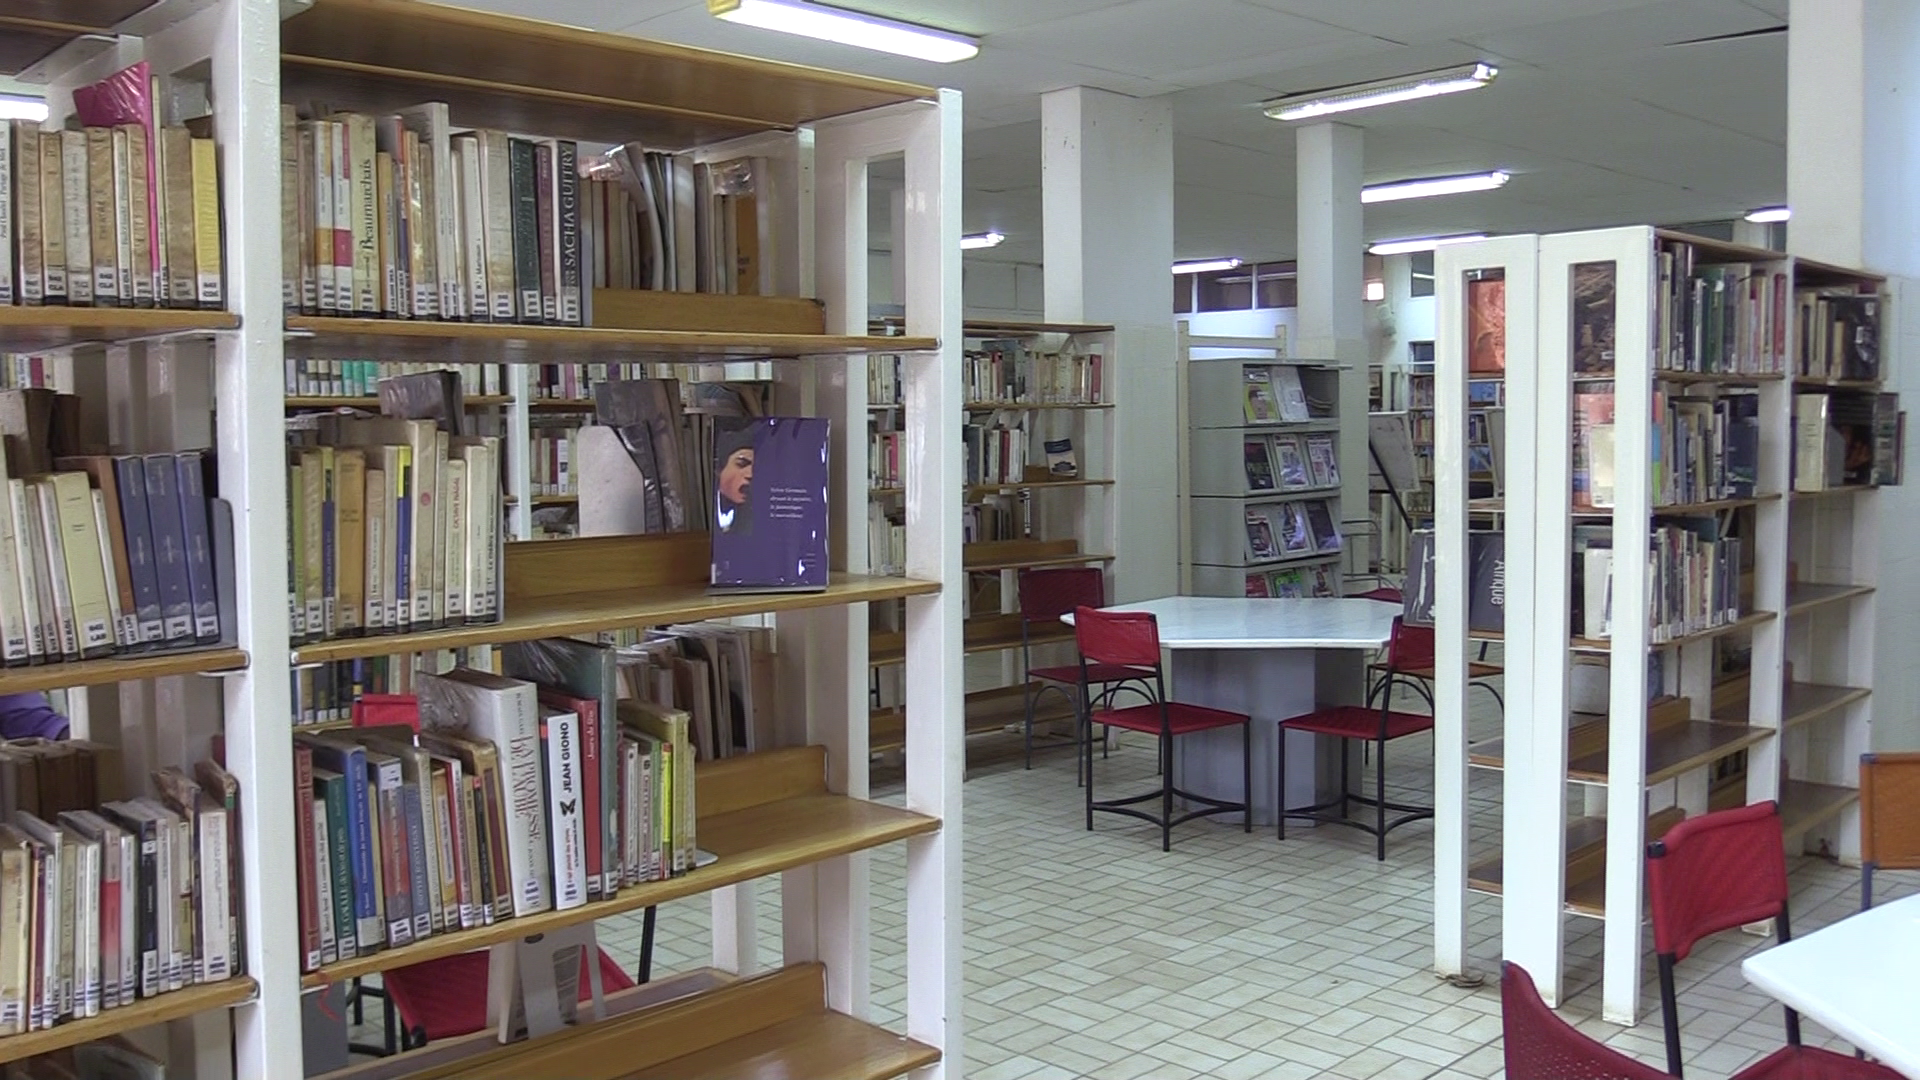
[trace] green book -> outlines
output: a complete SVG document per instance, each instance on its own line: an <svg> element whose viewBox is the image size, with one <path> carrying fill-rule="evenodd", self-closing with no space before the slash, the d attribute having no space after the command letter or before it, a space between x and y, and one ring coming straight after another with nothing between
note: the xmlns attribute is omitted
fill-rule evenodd
<svg viewBox="0 0 1920 1080"><path fill-rule="evenodd" d="M346 808L348 793L345 777L336 771L314 768L314 792L324 803L330 855L328 900L332 903L339 960L355 958L359 953L353 902L354 890L351 878L351 860L346 856L351 849Z"/></svg>

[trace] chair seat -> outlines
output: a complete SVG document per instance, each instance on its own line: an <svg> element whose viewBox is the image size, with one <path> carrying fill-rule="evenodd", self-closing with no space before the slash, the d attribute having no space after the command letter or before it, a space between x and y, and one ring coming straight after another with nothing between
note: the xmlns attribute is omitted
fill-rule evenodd
<svg viewBox="0 0 1920 1080"><path fill-rule="evenodd" d="M478 1032L486 1027L489 953L483 949L385 971L382 980L404 1025L410 1030L423 1030L429 1042ZM598 955L604 994L637 985L603 949ZM581 970L579 1001L591 1001L590 972Z"/></svg>
<svg viewBox="0 0 1920 1080"><path fill-rule="evenodd" d="M1085 669L1087 681L1093 684L1111 683L1132 680L1151 680L1154 676L1153 670L1118 664L1088 663ZM1032 668L1027 672L1030 678L1078 686L1082 670L1078 665L1061 665L1057 666Z"/></svg>
<svg viewBox="0 0 1920 1080"><path fill-rule="evenodd" d="M1172 702L1165 705L1167 718L1172 734L1177 735L1249 723L1247 715L1186 703ZM1095 711L1091 717L1091 723L1158 735L1161 731L1162 705L1157 703L1133 706L1125 709Z"/></svg>
<svg viewBox="0 0 1920 1080"><path fill-rule="evenodd" d="M1314 712L1282 720L1282 726L1292 730L1349 738L1375 739L1380 737L1382 714L1380 710L1357 705L1324 707ZM1386 714L1386 738L1392 739L1433 729L1435 722L1431 715L1391 711Z"/></svg>
<svg viewBox="0 0 1920 1080"><path fill-rule="evenodd" d="M1902 1074L1884 1065L1817 1048L1785 1046L1733 1076L1732 1080L1902 1080Z"/></svg>
<svg viewBox="0 0 1920 1080"><path fill-rule="evenodd" d="M1501 665L1476 662L1468 662L1468 678L1472 679L1499 676L1505 671ZM1405 677L1429 681L1433 681L1436 676L1436 669L1432 666L1415 668L1399 669L1393 673ZM1376 662L1369 665L1369 672L1377 674L1385 674L1390 670L1388 665L1382 662Z"/></svg>

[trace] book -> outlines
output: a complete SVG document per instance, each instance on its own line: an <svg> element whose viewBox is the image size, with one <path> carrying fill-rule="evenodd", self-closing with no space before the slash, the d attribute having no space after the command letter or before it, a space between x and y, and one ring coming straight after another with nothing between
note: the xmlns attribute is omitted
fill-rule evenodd
<svg viewBox="0 0 1920 1080"><path fill-rule="evenodd" d="M40 173L38 185L41 210L40 226L43 272L43 299L47 304L67 304L70 299L66 245L67 228L64 139L58 131L37 132L40 151Z"/></svg>
<svg viewBox="0 0 1920 1080"><path fill-rule="evenodd" d="M1278 522L1283 550L1288 556L1314 553L1317 547L1310 519L1304 506L1298 502L1281 504Z"/></svg>
<svg viewBox="0 0 1920 1080"><path fill-rule="evenodd" d="M1328 502L1324 500L1311 500L1304 504L1312 533L1314 550L1318 552L1340 551L1342 544L1342 539L1336 524L1333 520Z"/></svg>
<svg viewBox="0 0 1920 1080"><path fill-rule="evenodd" d="M508 141L509 176L508 180L511 203L511 242L515 307L514 316L520 323L542 323L541 258L535 145L531 140L514 138Z"/></svg>
<svg viewBox="0 0 1920 1080"><path fill-rule="evenodd" d="M1246 422L1253 424L1273 423L1281 419L1280 408L1274 397L1271 371L1266 367L1251 367L1244 368L1244 411Z"/></svg>
<svg viewBox="0 0 1920 1080"><path fill-rule="evenodd" d="M1244 440L1243 447L1248 488L1252 491L1275 490L1276 483L1267 438L1250 438Z"/></svg>
<svg viewBox="0 0 1920 1080"><path fill-rule="evenodd" d="M715 444L711 584L717 589L814 591L827 587L827 508L829 424L824 418L763 417L744 421L733 420L719 425Z"/></svg>
<svg viewBox="0 0 1920 1080"><path fill-rule="evenodd" d="M1288 423L1302 423L1313 419L1316 414L1311 406L1302 381L1299 368L1289 365L1278 365L1272 369L1272 386L1278 402L1279 420Z"/></svg>
<svg viewBox="0 0 1920 1080"><path fill-rule="evenodd" d="M1340 482L1337 451L1332 434L1317 434L1307 436L1305 443L1311 487L1336 487Z"/></svg>
<svg viewBox="0 0 1920 1080"><path fill-rule="evenodd" d="M1578 383L1573 398L1571 483L1572 487L1572 505L1577 509L1609 508L1612 504L1614 393L1611 381Z"/></svg>
<svg viewBox="0 0 1920 1080"><path fill-rule="evenodd" d="M1281 557L1279 548L1275 541L1271 523L1265 513L1260 508L1250 508L1245 511L1245 519L1250 557L1254 561L1269 561Z"/></svg>
<svg viewBox="0 0 1920 1080"><path fill-rule="evenodd" d="M1504 278L1480 275L1467 281L1466 290L1468 348L1468 371L1478 373L1503 373L1506 366L1506 324Z"/></svg>
<svg viewBox="0 0 1920 1080"><path fill-rule="evenodd" d="M1064 437L1059 439L1044 441L1043 446L1046 456L1048 474L1051 479L1058 480L1076 479L1079 474L1076 454L1071 438Z"/></svg>
<svg viewBox="0 0 1920 1080"><path fill-rule="evenodd" d="M1311 469L1306 456L1305 446L1297 435L1280 435L1273 438L1273 449L1278 468L1279 488L1284 491L1303 490L1314 486Z"/></svg>
<svg viewBox="0 0 1920 1080"><path fill-rule="evenodd" d="M1573 369L1576 374L1602 374L1614 371L1617 267L1611 262L1592 262L1573 265L1572 321L1574 337Z"/></svg>
<svg viewBox="0 0 1920 1080"><path fill-rule="evenodd" d="M547 807L553 876L553 909L566 910L583 905L588 901L584 797L584 766L579 715L573 712L545 705L539 708L543 763L547 788Z"/></svg>

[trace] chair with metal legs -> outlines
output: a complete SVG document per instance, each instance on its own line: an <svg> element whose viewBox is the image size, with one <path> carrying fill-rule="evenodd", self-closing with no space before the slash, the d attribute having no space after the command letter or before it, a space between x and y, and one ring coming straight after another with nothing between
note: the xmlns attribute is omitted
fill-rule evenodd
<svg viewBox="0 0 1920 1080"><path fill-rule="evenodd" d="M1149 702L1155 699L1149 681L1152 670L1124 665L1092 665L1084 672L1088 686L1082 687L1082 664L1033 667L1034 636L1060 630L1062 616L1081 607L1104 608L1104 571L1094 566L1021 570L1018 582L1022 669L1025 673L1025 767L1031 768L1035 710L1040 698L1051 691L1067 699L1074 707L1076 770L1082 769L1079 747L1093 736L1087 718L1092 708L1110 706L1120 692L1132 693Z"/></svg>

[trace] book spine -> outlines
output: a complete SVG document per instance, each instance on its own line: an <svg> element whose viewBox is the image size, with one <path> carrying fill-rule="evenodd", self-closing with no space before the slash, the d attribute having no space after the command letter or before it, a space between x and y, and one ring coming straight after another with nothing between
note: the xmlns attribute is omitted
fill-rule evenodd
<svg viewBox="0 0 1920 1080"><path fill-rule="evenodd" d="M509 173L511 245L517 320L529 323L541 323L540 253L537 181L534 144L527 139L509 139Z"/></svg>
<svg viewBox="0 0 1920 1080"><path fill-rule="evenodd" d="M185 127L166 127L160 131L168 287L168 301L171 306L188 308L197 306L199 291L197 252L196 194L193 139Z"/></svg>
<svg viewBox="0 0 1920 1080"><path fill-rule="evenodd" d="M439 883L439 925L449 931L468 926L462 911L462 870L459 857L460 836L459 821L453 800L453 787L450 774L442 763L435 762L431 767L427 793L431 801L436 826L433 838L436 848Z"/></svg>
<svg viewBox="0 0 1920 1080"><path fill-rule="evenodd" d="M336 276L334 270L334 217L333 142L330 123L326 121L310 121L302 124L302 149L308 153L309 178L308 187L312 215L310 247L313 253L316 307L321 314L329 314L338 310Z"/></svg>
<svg viewBox="0 0 1920 1080"><path fill-rule="evenodd" d="M125 879L124 852L118 831L109 828L101 831L97 849L99 858L99 885L95 931L98 937L99 1003L102 1010L121 1006L122 966L122 944L121 940L123 883Z"/></svg>
<svg viewBox="0 0 1920 1080"><path fill-rule="evenodd" d="M91 305L94 301L94 285L89 205L89 157L86 131L69 130L58 132L61 149L60 168L63 196L68 302L77 305Z"/></svg>
<svg viewBox="0 0 1920 1080"><path fill-rule="evenodd" d="M137 620L129 597L123 598L122 589L127 586L124 548L116 549L105 496L99 489L89 489L89 497L93 508L94 530L100 545L98 552L110 614L110 625L116 645L123 648L134 648L139 644Z"/></svg>
<svg viewBox="0 0 1920 1080"><path fill-rule="evenodd" d="M404 135L406 188L408 207L408 272L411 285L412 315L416 318L440 318L440 290L436 257L437 229L433 166L418 136L409 131Z"/></svg>
<svg viewBox="0 0 1920 1080"><path fill-rule="evenodd" d="M379 315L378 285L380 269L378 239L380 230L374 123L370 116L348 113L344 117L351 170L349 204L351 210L352 270L354 310L361 315Z"/></svg>
<svg viewBox="0 0 1920 1080"><path fill-rule="evenodd" d="M577 327L583 323L583 305L580 178L578 172L578 148L575 142L562 139L556 145L558 243L559 263L559 322Z"/></svg>
<svg viewBox="0 0 1920 1080"><path fill-rule="evenodd" d="M131 147L126 126L112 128L111 139L113 165L115 260L118 299L121 306L135 306L134 283L133 204L136 194L131 158ZM144 187L138 190L138 198L144 202Z"/></svg>
<svg viewBox="0 0 1920 1080"><path fill-rule="evenodd" d="M414 572L412 564L413 540L413 506L415 498L416 475L410 449L402 447L398 459L397 477L392 524L393 541L391 565L392 599L389 605L391 627L403 631L412 623L414 609L412 587Z"/></svg>
<svg viewBox="0 0 1920 1080"><path fill-rule="evenodd" d="M51 482L58 519L49 519L49 525L58 528L73 613L75 640L81 658L94 658L114 652L115 635L105 569L101 556L101 545L93 511L91 490L85 473L54 473Z"/></svg>
<svg viewBox="0 0 1920 1080"><path fill-rule="evenodd" d="M407 825L399 766L396 761L376 765L371 759L368 764L369 781L377 793L377 841L380 846L381 869L380 876L383 886L386 938L390 947L406 944L413 940L411 877Z"/></svg>
<svg viewBox="0 0 1920 1080"><path fill-rule="evenodd" d="M558 192L555 171L555 151L552 141L542 140L534 144L534 169L536 212L536 243L538 259L541 319L549 323L557 322L559 313L558 246L557 202Z"/></svg>
<svg viewBox="0 0 1920 1080"><path fill-rule="evenodd" d="M418 940L432 934L431 900L430 896L424 809L418 786L403 781L396 793L396 801L401 815L399 839L404 843L406 875L401 879L400 886L408 892L411 938Z"/></svg>
<svg viewBox="0 0 1920 1080"><path fill-rule="evenodd" d="M129 200L128 204L133 302L140 307L151 307L157 304L155 265L154 194L154 171L151 145L147 129L139 124L129 124L122 127L128 141Z"/></svg>
<svg viewBox="0 0 1920 1080"><path fill-rule="evenodd" d="M303 820L310 828L304 835L302 870L312 885L312 890L303 890L302 905L313 905L314 926L311 936L313 947L303 970L312 971L322 965L337 962L339 958L332 888L332 854L326 822L325 799L296 791L297 804L306 807Z"/></svg>
<svg viewBox="0 0 1920 1080"><path fill-rule="evenodd" d="M494 322L514 322L517 308L513 173L509 155L508 136L498 131L484 131L479 134L482 157L482 216L486 229L486 256L489 308Z"/></svg>
<svg viewBox="0 0 1920 1080"><path fill-rule="evenodd" d="M30 966L32 919L30 895L32 871L29 848L22 844L10 842L0 852L0 1034L19 1034L27 1031L28 977Z"/></svg>
<svg viewBox="0 0 1920 1080"><path fill-rule="evenodd" d="M487 321L491 317L488 280L488 231L485 218L482 179L482 158L479 138L463 136L453 140L454 165L458 182L458 212L460 216L461 263L465 293L465 316L476 321Z"/></svg>
<svg viewBox="0 0 1920 1080"><path fill-rule="evenodd" d="M432 531L423 537L426 541L427 593L429 600L429 625L436 627L446 626L447 617L446 604L448 534L451 522L445 497L449 456L449 434L436 430L431 433L433 438L433 470L430 487L423 487L422 493L427 503L421 510L431 513Z"/></svg>
<svg viewBox="0 0 1920 1080"><path fill-rule="evenodd" d="M388 535L391 525L388 512L393 502L388 495L387 471L383 469L369 469L366 479L366 507L365 570L363 579L365 591L365 626L369 633L383 632L389 627L386 583L389 577L385 555L389 546Z"/></svg>
<svg viewBox="0 0 1920 1080"><path fill-rule="evenodd" d="M302 237L306 219L301 210L301 143L296 109L291 103L282 103L280 111L280 180L282 227L281 242L283 309L290 313L299 312L302 301Z"/></svg>
<svg viewBox="0 0 1920 1080"><path fill-rule="evenodd" d="M42 606L53 613L53 639L59 643L61 655L70 660L79 658L80 651L71 583L66 564L64 535L61 529L56 490L52 482L42 481L30 486L32 511L35 515L35 527L40 542L44 547L47 571L43 576L51 604Z"/></svg>
<svg viewBox="0 0 1920 1080"><path fill-rule="evenodd" d="M542 723L548 794L548 824L553 883L552 892L554 910L568 910L588 903L585 823L583 819L583 766L579 718L575 713L559 712L549 714Z"/></svg>
<svg viewBox="0 0 1920 1080"><path fill-rule="evenodd" d="M230 861L236 855L228 849L227 810L203 805L197 816L196 836L198 860L195 897L200 923L200 939L203 944L201 963L201 982L224 981L235 973L235 958L229 953L233 928L230 923L231 898L228 892Z"/></svg>
<svg viewBox="0 0 1920 1080"><path fill-rule="evenodd" d="M356 939L362 949L385 941L385 929L380 916L381 897L378 892L375 874L376 846L375 830L378 826L368 815L369 801L363 754L353 753L343 763L348 767L341 770L347 787L346 816L350 836Z"/></svg>
<svg viewBox="0 0 1920 1080"><path fill-rule="evenodd" d="M472 808L472 831L477 872L479 918L482 925L491 925L499 918L507 917L511 910L510 899L506 900L504 909L499 886L505 877L499 873L501 850L497 842L501 834L492 811L495 800L492 787L482 774L467 777Z"/></svg>
<svg viewBox="0 0 1920 1080"><path fill-rule="evenodd" d="M193 138L190 142L190 164L192 188L192 224L197 305L203 309L216 310L224 307L219 189L216 146L212 138Z"/></svg>
<svg viewBox="0 0 1920 1080"><path fill-rule="evenodd" d="M217 643L220 635L220 621L216 585L214 579L208 505L203 486L203 454L197 450L176 454L178 497L186 551L185 562L192 608L193 633L197 641L203 644Z"/></svg>
<svg viewBox="0 0 1920 1080"><path fill-rule="evenodd" d="M319 882L315 875L316 856L315 848L317 828L313 813L313 756L310 746L296 745L294 749L294 795L298 848L296 874L299 897L299 924L304 958L303 971L315 971L323 962L322 919L319 907Z"/></svg>
<svg viewBox="0 0 1920 1080"><path fill-rule="evenodd" d="M366 459L362 451L335 451L335 541L337 553L336 582L336 630L355 636L363 630L366 604L367 530L366 512L367 482Z"/></svg>
<svg viewBox="0 0 1920 1080"><path fill-rule="evenodd" d="M92 289L95 303L101 306L119 305L119 278L117 262L116 195L116 178L113 134L110 128L90 127L85 129L88 224L91 246Z"/></svg>
<svg viewBox="0 0 1920 1080"><path fill-rule="evenodd" d="M391 153L379 152L375 158L375 200L378 211L377 247L375 280L377 309L383 315L389 317L404 317L404 311L400 300L403 272L397 260L405 225L395 202L394 163Z"/></svg>
<svg viewBox="0 0 1920 1080"><path fill-rule="evenodd" d="M320 284L316 262L315 239L317 213L314 157L316 148L311 124L296 122L294 155L295 181L295 200L282 210L293 215L297 234L295 238L298 280L295 297L299 312L317 314Z"/></svg>
<svg viewBox="0 0 1920 1080"><path fill-rule="evenodd" d="M423 895L416 896L415 913L416 936L423 936L449 929L445 919L441 834L443 824L439 810L441 804L434 800L431 764L421 752L411 750L407 776L408 790L413 793L411 806L416 807L421 836L421 849L414 857L424 884Z"/></svg>
<svg viewBox="0 0 1920 1080"><path fill-rule="evenodd" d="M338 954L341 960L354 958L361 952L358 922L360 907L359 875L355 868L357 833L353 827L352 788L345 775L336 772L330 774L324 784L316 784L324 798L329 853L328 880Z"/></svg>
<svg viewBox="0 0 1920 1080"><path fill-rule="evenodd" d="M444 508L447 521L446 542L441 562L447 574L444 593L446 618L450 622L465 622L467 618L467 604L469 585L467 574L467 547L471 529L469 517L471 510L467 490L467 462L449 459L444 470L445 489L440 503Z"/></svg>
<svg viewBox="0 0 1920 1080"><path fill-rule="evenodd" d="M15 240L14 231L16 191L15 170L13 164L13 143L10 130L0 130L0 305L10 305L21 302L16 282L17 266L14 258Z"/></svg>
<svg viewBox="0 0 1920 1080"><path fill-rule="evenodd" d="M140 457L120 457L112 460L136 618L139 626L139 641L145 644L158 644L165 638L155 549L146 490L145 470Z"/></svg>
<svg viewBox="0 0 1920 1080"><path fill-rule="evenodd" d="M41 133L36 122L16 119L11 126L14 139L12 161L15 184L13 195L17 226L15 238L18 252L16 295L23 304L39 304L45 301L45 275L40 156Z"/></svg>
<svg viewBox="0 0 1920 1080"><path fill-rule="evenodd" d="M40 168L39 191L41 203L41 238L44 303L65 305L70 300L67 279L64 162L64 143L60 132L39 132L38 140Z"/></svg>
<svg viewBox="0 0 1920 1080"><path fill-rule="evenodd" d="M606 800L603 788L606 771L601 742L603 735L596 702L583 702L576 711L579 729L578 739L581 761L579 776L581 814L584 833L585 884L587 899L596 900L612 895L618 886L617 877L608 871L615 860L609 857L612 835L616 830L610 828L605 814Z"/></svg>
<svg viewBox="0 0 1920 1080"><path fill-rule="evenodd" d="M10 492L11 482L0 482L0 646L0 662L7 667L28 664L31 658L28 640L30 617L20 559L21 541Z"/></svg>
<svg viewBox="0 0 1920 1080"><path fill-rule="evenodd" d="M139 855L139 919L140 957L139 998L150 998L165 990L165 975L161 933L163 928L161 913L162 888L161 875L164 861L161 854L160 824L157 820L141 818L129 825L138 831Z"/></svg>
<svg viewBox="0 0 1920 1080"><path fill-rule="evenodd" d="M329 165L333 194L333 270L335 277L334 293L337 312L343 316L366 314L357 307L355 273L355 222L358 218L354 197L353 166L348 125L344 118L327 122L327 134L330 141Z"/></svg>

